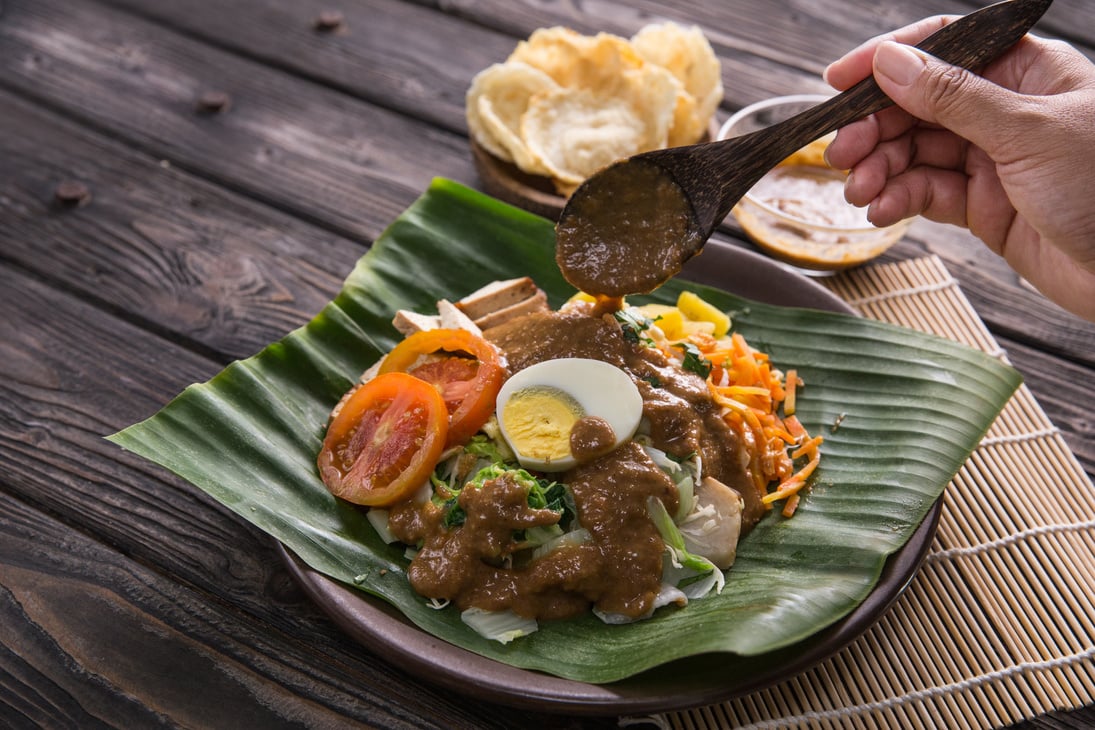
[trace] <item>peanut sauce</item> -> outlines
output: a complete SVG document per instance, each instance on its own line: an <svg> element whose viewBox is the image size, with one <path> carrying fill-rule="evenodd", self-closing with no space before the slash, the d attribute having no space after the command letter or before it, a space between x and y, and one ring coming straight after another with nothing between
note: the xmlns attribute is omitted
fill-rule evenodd
<svg viewBox="0 0 1095 730"><path fill-rule="evenodd" d="M611 426L605 419L594 416L587 416L578 420L572 428L569 441L570 450L579 463L584 463L610 452L615 446L615 433Z"/></svg>
<svg viewBox="0 0 1095 730"><path fill-rule="evenodd" d="M523 616L540 619L570 618L593 609L638 619L649 614L660 589L664 544L648 512L647 499L660 499L672 515L680 500L675 484L634 441L601 455L604 433L587 436L593 445L579 465L557 476L573 493L578 521L592 536L587 542L559 548L524 564L514 563L514 531L557 522L557 512L529 508L525 488L506 475L486 482L480 489L465 486L458 499L468 516L462 527L445 528L440 507L407 502L392 509L388 525L399 541L423 545L407 571L414 590L427 597L450 600L462 609L474 607L495 611L509 609ZM533 313L486 331L485 337L504 350L512 373L547 359L570 357L598 359L618 366L631 376L644 400L643 418L649 423L652 445L684 460L695 452L701 456L705 473L736 489L745 501L742 534L752 527L764 511L746 468L748 457L737 436L724 421L702 377L682 370L658 350L627 341L620 325L611 314L595 315L591 306L582 311Z"/></svg>
<svg viewBox="0 0 1095 730"><path fill-rule="evenodd" d="M698 230L691 202L669 174L655 164L631 160L604 169L571 197L556 228L556 261L566 281L585 293L620 297L625 295L650 292L679 272L683 263L703 247L704 237Z"/></svg>

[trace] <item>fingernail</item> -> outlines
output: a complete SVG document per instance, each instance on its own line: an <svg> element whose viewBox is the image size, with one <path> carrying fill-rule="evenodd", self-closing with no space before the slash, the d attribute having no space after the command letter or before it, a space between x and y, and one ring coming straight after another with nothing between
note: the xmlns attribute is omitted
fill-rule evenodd
<svg viewBox="0 0 1095 730"><path fill-rule="evenodd" d="M877 72L887 77L897 84L903 86L911 85L924 70L926 65L925 59L917 50L905 45L893 42L885 42L880 45L876 51L874 58L874 67Z"/></svg>
<svg viewBox="0 0 1095 730"><path fill-rule="evenodd" d="M832 167L829 157L831 147L840 137L840 130L838 130L824 147L822 153L823 160L826 165Z"/></svg>

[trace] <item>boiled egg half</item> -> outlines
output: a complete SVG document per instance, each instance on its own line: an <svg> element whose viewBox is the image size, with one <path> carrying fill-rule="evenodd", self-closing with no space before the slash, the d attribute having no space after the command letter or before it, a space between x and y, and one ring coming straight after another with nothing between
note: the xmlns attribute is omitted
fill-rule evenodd
<svg viewBox="0 0 1095 730"><path fill-rule="evenodd" d="M554 473L572 468L578 463L571 447L571 432L580 420L597 419L611 427L610 451L632 438L640 422L643 406L642 397L629 375L609 363L585 358L560 358L541 362L519 371L503 384L496 401L496 412L502 434L524 468Z"/></svg>

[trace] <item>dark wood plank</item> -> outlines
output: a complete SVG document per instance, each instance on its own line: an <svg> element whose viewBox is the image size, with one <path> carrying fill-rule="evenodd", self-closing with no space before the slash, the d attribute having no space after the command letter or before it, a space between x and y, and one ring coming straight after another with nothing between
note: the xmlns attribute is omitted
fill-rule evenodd
<svg viewBox="0 0 1095 730"><path fill-rule="evenodd" d="M1090 57L1095 56L1092 52L1095 47L1095 5L1088 0L1055 0L1035 30L1040 36L1049 33L1069 41L1076 45ZM991 3L987 0L980 2L976 0L961 0L962 4L969 7L965 9L943 9L936 12L951 13L962 13Z"/></svg>
<svg viewBox="0 0 1095 730"><path fill-rule="evenodd" d="M258 532L244 529L203 493L104 440L104 436L152 414L185 385L209 378L221 368L218 364L154 336L7 267L0 267L0 353L0 439L6 464L0 482L6 492L71 522L90 534L107 536L107 541L150 564L172 565L180 578L195 584L216 584L219 573L231 564L233 577L222 588L228 595L241 584L266 582L273 561L270 547L258 549Z"/></svg>
<svg viewBox="0 0 1095 730"><path fill-rule="evenodd" d="M346 235L369 241L438 175L471 183L475 178L465 139L425 122L387 111L165 30L158 26L89 2L9 0L0 29L0 85L54 108L162 159L279 206L306 220L317 221ZM209 89L229 93L232 106L220 114L201 114L195 109L198 98Z"/></svg>
<svg viewBox="0 0 1095 730"><path fill-rule="evenodd" d="M826 65L860 42L928 16L939 14L963 14L990 3L973 0L879 0L875 2L852 4L839 0L774 5L766 0L738 0L734 2L661 2L657 0L637 0L633 2L574 3L508 2L504 0L456 0L452 2L429 2L438 9L521 38L538 27L562 24L587 32L606 31L629 36L646 23L668 20L701 26L723 62L728 107L734 108L755 99L750 94L763 94L760 98L782 92L770 87L769 79L739 68L736 60L740 54L747 64L787 66L817 77ZM1073 39L1087 54L1095 56L1095 10L1083 0L1059 0L1036 29L1040 33ZM750 88L740 82L756 79L760 82ZM127 4L146 0L121 0Z"/></svg>
<svg viewBox="0 0 1095 730"><path fill-rule="evenodd" d="M570 728L607 728L615 724L609 719L573 719L525 713L486 704L468 705L436 692L353 646L342 647L323 617L313 616L286 575L276 575L264 589L267 601L325 630L287 631L194 591L55 521L0 491L0 670L0 700L6 727L199 727L264 728L339 727L428 728L507 728L523 722Z"/></svg>
<svg viewBox="0 0 1095 730"><path fill-rule="evenodd" d="M1006 730L1091 730L1095 725L1095 707L1089 706L1073 711L1058 711L1047 713L1041 716L1009 726Z"/></svg>
<svg viewBox="0 0 1095 730"><path fill-rule="evenodd" d="M488 65L505 59L518 41L539 27L564 24L583 32L609 31L629 36L650 17L621 2L592 6L563 3L442 3L435 12L396 0L341 5L347 29L328 40L315 38L303 21L328 6L321 0L303 0L293 6L292 14L270 13L263 0L240 0L229 5L212 0L161 2L154 0L107 0L112 6L123 7L214 43L341 88L363 99L392 106L420 118L433 120L450 129L466 130L462 97L473 75ZM754 101L774 93L791 93L806 87L821 92L829 88L817 78L808 79L738 39L721 45L716 31L714 41L723 61L728 98Z"/></svg>
<svg viewBox="0 0 1095 730"><path fill-rule="evenodd" d="M88 713L91 720L120 712L120 726L144 725L140 718L156 716L182 726L259 727L268 718L324 726L342 717L381 727L511 727L526 715L488 703L469 704L404 674L346 638L293 584L268 537L236 518L198 490L103 440L102 436L149 414L183 383L209 377L219 366L4 266L0 269L0 439L6 464L0 479L0 641L0 667L21 680L0 685L22 687L10 702L28 712ZM540 722L565 725L557 718L541 717Z"/></svg>
<svg viewBox="0 0 1095 730"><path fill-rule="evenodd" d="M1095 383L1095 369L1072 365L1017 340L1001 337L997 339L1007 353L1009 361L1023 374L1025 383L1056 427L1060 429L1063 438L1090 478L1095 482L1095 421L1092 417L1092 390Z"/></svg>
<svg viewBox="0 0 1095 730"><path fill-rule="evenodd" d="M337 5L344 24L330 33L315 29L315 19L333 6L324 0L298 0L292 3L273 4L259 0L238 0L228 3L211 0L107 0L110 5L125 9L216 45L261 61L263 65L281 69L345 91L370 102L460 133L464 133L464 94L469 78L493 59L502 58L513 48L513 39L432 9L397 0L375 0Z"/></svg>
<svg viewBox="0 0 1095 730"><path fill-rule="evenodd" d="M0 156L8 173L0 177L0 247L4 257L29 271L179 340L204 349L220 361L248 356L286 332L306 322L331 299L365 247L191 176L0 91ZM90 202L77 207L60 204L54 190L64 180L78 180L90 191Z"/></svg>
<svg viewBox="0 0 1095 730"><path fill-rule="evenodd" d="M648 23L668 20L701 27L724 64L723 80L727 91L726 106L732 109L766 97L803 88L803 76L817 77L827 63L849 49L849 39L863 40L917 17L915 8L924 4L924 0L913 3L884 0L853 9L838 0L774 5L764 0L738 0L734 2L659 2L652 0L576 4L563 2L544 3L534 2L507 3L503 0L458 0L454 2L432 3L437 8L523 38L536 27L564 25L586 32L608 31L627 37ZM792 73L794 86L786 91L772 85L771 72L784 76L790 70L804 73ZM818 92L830 91L818 79ZM780 38L779 46L770 40Z"/></svg>
<svg viewBox="0 0 1095 730"><path fill-rule="evenodd" d="M5 707L5 724L45 727L154 727L168 722L191 726L236 726L246 711L251 727L292 727L303 721L309 724L366 721L371 713L358 710L356 718L306 700L291 688L305 678L289 679L291 658L286 657L279 667L247 665L253 661L246 643L274 639L241 625L241 619L229 610L188 594L187 590L0 493L0 556L0 661L0 671L6 678L0 700Z"/></svg>

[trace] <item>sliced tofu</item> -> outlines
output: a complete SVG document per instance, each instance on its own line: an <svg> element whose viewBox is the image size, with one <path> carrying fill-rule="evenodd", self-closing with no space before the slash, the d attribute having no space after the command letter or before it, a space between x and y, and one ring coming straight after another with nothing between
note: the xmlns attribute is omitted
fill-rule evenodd
<svg viewBox="0 0 1095 730"><path fill-rule="evenodd" d="M394 327L405 336L409 336L418 332L441 328L452 329L464 329L478 336L482 335L482 330L476 325L474 321L455 305L447 300L442 299L437 302L438 314L434 315L423 314L407 310L397 310L392 322Z"/></svg>
<svg viewBox="0 0 1095 730"><path fill-rule="evenodd" d="M730 568L736 558L736 550L741 531L743 504L741 495L734 489L711 477L705 477L697 487L695 493L696 506L687 518L678 526L689 552L705 557L722 570Z"/></svg>
<svg viewBox="0 0 1095 730"><path fill-rule="evenodd" d="M477 320L487 315L517 304L534 296L540 291L533 280L529 277L522 277L513 279L493 282L458 300L455 305L473 320Z"/></svg>
<svg viewBox="0 0 1095 730"><path fill-rule="evenodd" d="M538 288L535 293L530 297L499 310L487 314L474 321L483 331L497 326L514 318L539 311L548 311L548 306L546 294Z"/></svg>
<svg viewBox="0 0 1095 730"><path fill-rule="evenodd" d="M463 329L477 336L482 336L482 329L466 314L454 304L448 300L442 299L437 302L437 306L439 314L440 327L450 329Z"/></svg>
<svg viewBox="0 0 1095 730"><path fill-rule="evenodd" d="M395 315L392 322L394 327L402 334L406 337L417 332L435 329L441 326L441 317L438 315L426 315L406 310L398 310Z"/></svg>

